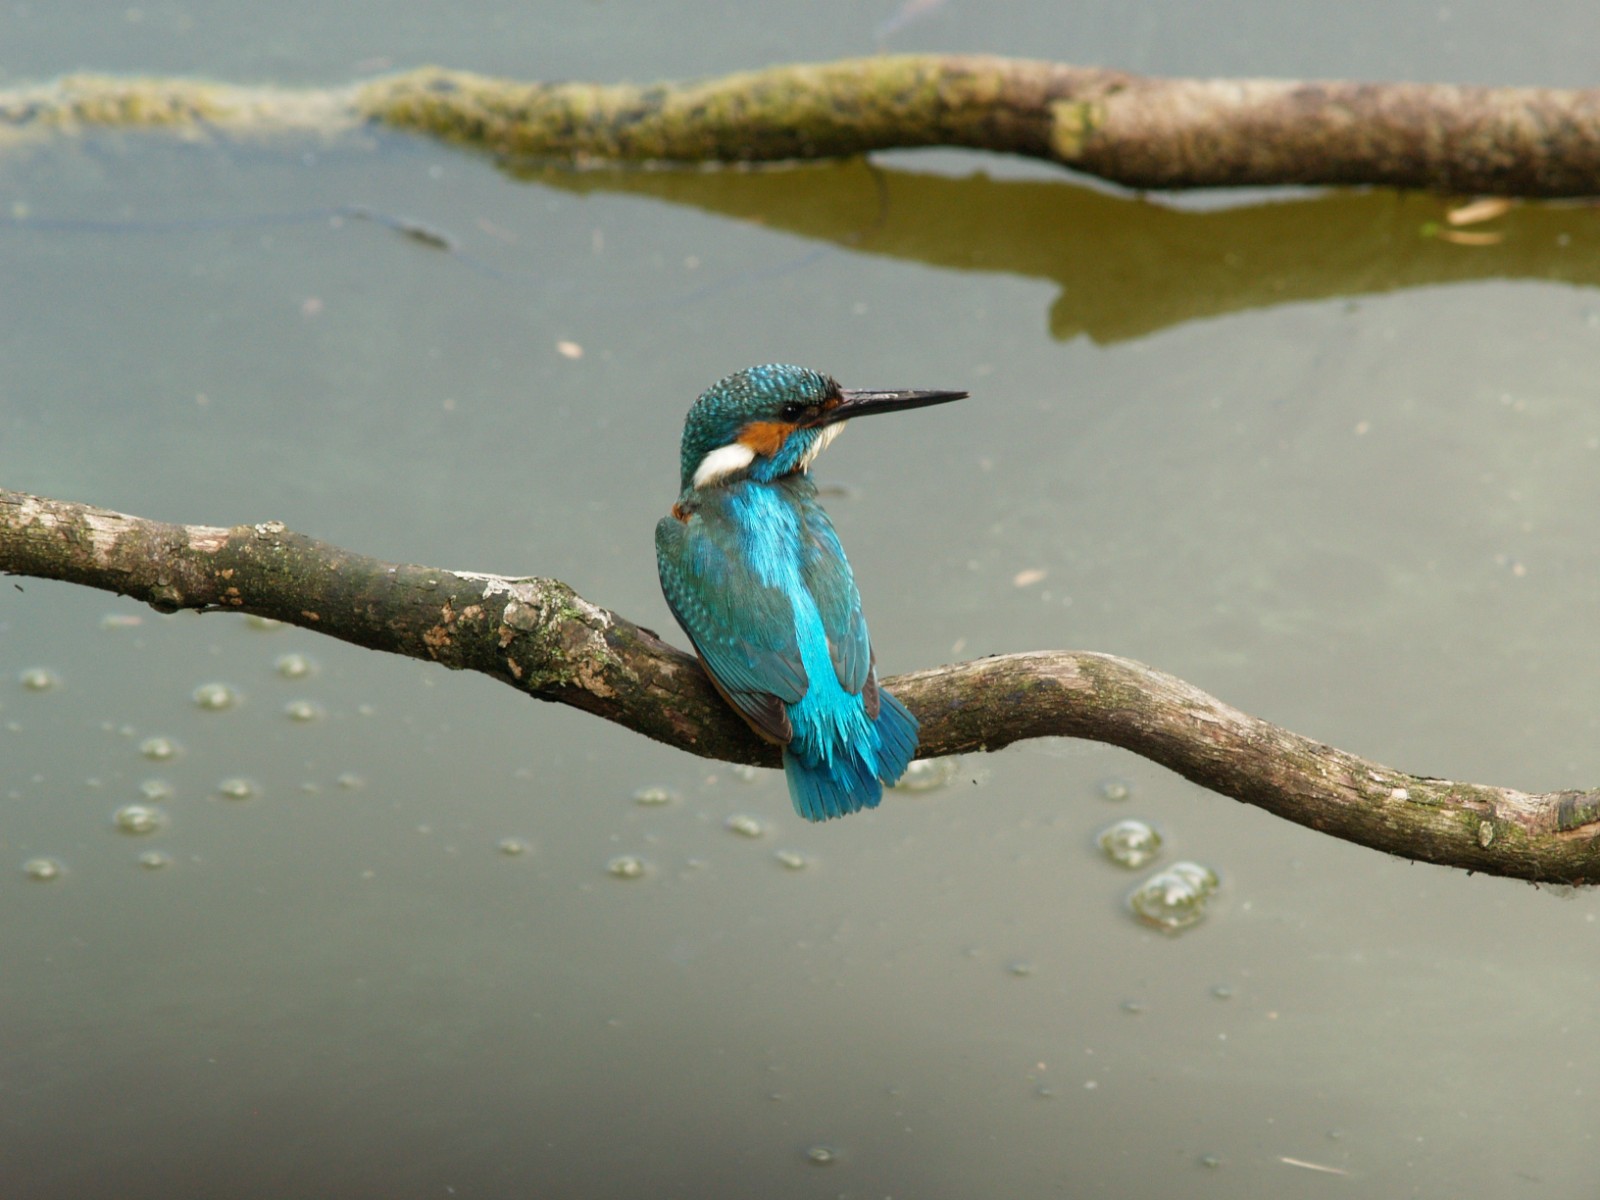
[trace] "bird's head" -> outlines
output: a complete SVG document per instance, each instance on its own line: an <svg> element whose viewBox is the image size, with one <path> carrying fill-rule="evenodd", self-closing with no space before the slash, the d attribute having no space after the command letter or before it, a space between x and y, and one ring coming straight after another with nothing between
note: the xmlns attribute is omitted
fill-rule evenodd
<svg viewBox="0 0 1600 1200"><path fill-rule="evenodd" d="M956 391L867 391L843 389L830 376L792 365L770 364L737 371L707 389L692 405L685 423L680 455L683 489L708 487L747 478L766 482L807 468L851 417L933 405L964 398L969 393Z"/></svg>

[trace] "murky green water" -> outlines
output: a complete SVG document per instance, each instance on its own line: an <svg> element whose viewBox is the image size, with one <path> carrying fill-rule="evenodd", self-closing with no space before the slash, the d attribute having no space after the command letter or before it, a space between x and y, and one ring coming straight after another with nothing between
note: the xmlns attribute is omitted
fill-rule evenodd
<svg viewBox="0 0 1600 1200"><path fill-rule="evenodd" d="M794 818L779 778L696 760L489 682L227 617L161 616L111 596L30 580L0 582L0 1185L7 1196L1202 1196L1590 1194L1600 1174L1586 1099L1592 1087L1600 901L1395 861L1286 825L1111 749L1063 741L964 759L950 781L824 828ZM267 519L393 560L562 577L590 598L664 631L650 532L676 489L678 425L696 391L734 367L777 358L823 367L850 385L970 388L972 401L852 430L819 464L889 672L1002 651L1072 646L1137 656L1289 727L1406 769L1537 789L1595 783L1600 481L1600 218L1584 205L1517 209L1497 246L1451 246L1421 236L1441 202L1373 193L1141 201L1010 162L943 152L763 173L502 172L480 158L386 135L325 146L96 138L0 158L0 258L0 481L157 518L221 524ZM79 67L329 83L423 61L537 77L650 78L868 51L893 6L638 8L606 4L372 7L11 5L0 16L8 83ZM1590 83L1593 17L1577 5L1494 6L1372 5L1296 12L1268 7L948 4L894 33L889 48L990 50L1174 72ZM1136 923L1125 898L1149 874L1189 859L1221 877L1205 921L1175 938ZM1095 837L1123 818L1155 825L1161 854L1137 873L1108 863ZM454 255L339 211L354 205L449 231Z"/></svg>

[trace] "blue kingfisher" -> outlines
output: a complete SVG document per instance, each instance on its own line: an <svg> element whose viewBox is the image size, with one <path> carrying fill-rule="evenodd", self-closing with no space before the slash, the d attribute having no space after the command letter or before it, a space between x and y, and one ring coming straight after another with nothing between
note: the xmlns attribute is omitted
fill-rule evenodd
<svg viewBox="0 0 1600 1200"><path fill-rule="evenodd" d="M878 686L866 622L848 561L807 470L850 418L945 403L968 396L960 391L860 391L843 389L826 374L790 365L763 365L736 372L704 391L687 414L681 446L681 491L670 513L655 529L658 569L665 598L719 692L760 737L783 748L783 763L793 804L803 818L820 821L879 805L883 786L899 780L917 749L918 722L895 697Z"/></svg>

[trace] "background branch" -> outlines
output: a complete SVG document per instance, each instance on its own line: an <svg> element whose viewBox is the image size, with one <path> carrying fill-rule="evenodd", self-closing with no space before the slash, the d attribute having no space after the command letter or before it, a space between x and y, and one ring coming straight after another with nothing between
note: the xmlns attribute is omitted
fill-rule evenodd
<svg viewBox="0 0 1600 1200"><path fill-rule="evenodd" d="M369 121L427 134L506 156L587 160L746 162L848 156L896 147L955 146L1038 157L1132 188L1358 184L1530 196L1567 196L1600 193L1600 90L1470 87L1439 84L1160 79L1109 70L986 56L888 56L772 68L682 84L525 83L429 68L335 89L248 88L186 80L72 76L49 85L0 92L0 134L11 140L88 126L161 127L189 133L297 130L339 133Z"/></svg>
<svg viewBox="0 0 1600 1200"><path fill-rule="evenodd" d="M537 698L569 704L673 746L711 758L775 766L775 753L751 734L717 696L693 657L665 644L654 633L586 601L563 583L389 563L295 534L276 522L226 528L168 524L0 489L0 572L67 581L132 596L160 610L239 611L271 617L362 646L483 672ZM1320 831L1403 857L1537 881L1600 883L1600 790L1535 794L1398 772L1244 714L1180 679L1126 659L1095 653L1037 652L942 666L885 681L923 721L921 753L938 755L998 749L1021 739L1071 735L1125 747L1201 785Z"/></svg>

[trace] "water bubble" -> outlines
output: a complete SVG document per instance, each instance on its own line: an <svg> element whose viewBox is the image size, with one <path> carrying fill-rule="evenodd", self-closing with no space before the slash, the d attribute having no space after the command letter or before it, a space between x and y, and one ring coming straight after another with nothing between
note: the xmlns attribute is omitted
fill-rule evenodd
<svg viewBox="0 0 1600 1200"><path fill-rule="evenodd" d="M153 736L143 740L139 746L139 752L143 757L155 761L163 761L173 759L181 753L181 746L173 739L162 736Z"/></svg>
<svg viewBox="0 0 1600 1200"><path fill-rule="evenodd" d="M248 800L258 796L260 789L256 783L243 777L229 777L218 784L217 791L219 795L227 799L238 801Z"/></svg>
<svg viewBox="0 0 1600 1200"><path fill-rule="evenodd" d="M299 722L310 722L320 719L325 715L325 711L320 705L313 701L301 699L288 702L284 707L284 713L292 720Z"/></svg>
<svg viewBox="0 0 1600 1200"><path fill-rule="evenodd" d="M159 779L148 779L139 784L139 792L146 800L153 801L165 800L171 798L175 792L173 785L168 781Z"/></svg>
<svg viewBox="0 0 1600 1200"><path fill-rule="evenodd" d="M63 867L59 861L48 857L38 857L27 860L22 867L24 873L30 880L43 882L55 880L60 877L63 872Z"/></svg>
<svg viewBox="0 0 1600 1200"><path fill-rule="evenodd" d="M497 841L496 848L500 854L510 857L516 857L526 854L531 848L528 842L520 838L514 837L504 837Z"/></svg>
<svg viewBox="0 0 1600 1200"><path fill-rule="evenodd" d="M805 1152L806 1159L811 1163L818 1166L828 1166L834 1164L837 1160L838 1155L836 1150L832 1147L820 1144L809 1147Z"/></svg>
<svg viewBox="0 0 1600 1200"><path fill-rule="evenodd" d="M790 849L779 849L774 852L773 856L781 865L790 870L801 870L809 866L810 860L806 855L798 851Z"/></svg>
<svg viewBox="0 0 1600 1200"><path fill-rule="evenodd" d="M1099 783L1097 789L1100 796L1107 801L1120 802L1131 798L1133 791L1132 783L1120 777L1113 776L1102 779Z"/></svg>
<svg viewBox="0 0 1600 1200"><path fill-rule="evenodd" d="M1162 842L1160 834L1150 825L1140 820L1126 819L1117 822L1103 830L1098 836L1098 843L1105 857L1114 864L1129 869L1138 869L1153 860L1159 852Z"/></svg>
<svg viewBox="0 0 1600 1200"><path fill-rule="evenodd" d="M367 780L358 773L346 771L337 776L335 782L341 788L347 790L359 790L367 787Z"/></svg>
<svg viewBox="0 0 1600 1200"><path fill-rule="evenodd" d="M681 797L677 792L667 787L658 785L646 785L635 790L632 794L632 798L635 803L642 806L661 806L678 802Z"/></svg>
<svg viewBox="0 0 1600 1200"><path fill-rule="evenodd" d="M724 823L726 829L741 836L754 839L763 836L766 831L764 824L756 817L743 814L736 814L728 817Z"/></svg>
<svg viewBox="0 0 1600 1200"><path fill-rule="evenodd" d="M946 786L955 776L960 766L960 756L945 756L913 760L898 781L893 785L897 791L918 792L929 791Z"/></svg>
<svg viewBox="0 0 1600 1200"><path fill-rule="evenodd" d="M1196 924L1204 917L1207 903L1219 885L1217 875L1207 868L1192 862L1185 861L1176 863L1150 877L1129 896L1128 902L1135 915L1142 921L1166 932L1177 932Z"/></svg>
<svg viewBox="0 0 1600 1200"><path fill-rule="evenodd" d="M25 669L20 672L18 678L22 686L27 690L39 692L53 690L61 686L61 679L55 672L47 668L39 667Z"/></svg>
<svg viewBox="0 0 1600 1200"><path fill-rule="evenodd" d="M166 814L157 806L140 804L129 804L118 809L113 815L114 824L119 831L130 835L139 836L151 834L164 827L167 822Z"/></svg>
<svg viewBox="0 0 1600 1200"><path fill-rule="evenodd" d="M211 711L220 711L232 708L237 704L239 698L235 689L226 683L213 682L200 685L192 692L192 701L198 708Z"/></svg>
<svg viewBox="0 0 1600 1200"><path fill-rule="evenodd" d="M1204 1154L1198 1160L1199 1165L1206 1168L1214 1169L1219 1167L1223 1164L1221 1157L1215 1154Z"/></svg>
<svg viewBox="0 0 1600 1200"><path fill-rule="evenodd" d="M317 673L320 668L314 659L303 653L293 652L280 655L275 661L275 671L284 678L293 679L307 678Z"/></svg>
<svg viewBox="0 0 1600 1200"><path fill-rule="evenodd" d="M99 625L102 630L114 630L137 627L142 624L143 618L140 614L122 613L107 613L100 618Z"/></svg>
<svg viewBox="0 0 1600 1200"><path fill-rule="evenodd" d="M1214 998L1226 1000L1232 998L1234 992L1231 986L1224 984L1219 984L1214 986L1210 989L1210 993Z"/></svg>
<svg viewBox="0 0 1600 1200"><path fill-rule="evenodd" d="M1016 959L1007 964L1006 968L1009 974L1018 977L1028 977L1035 973L1035 966L1031 961L1024 959Z"/></svg>
<svg viewBox="0 0 1600 1200"><path fill-rule="evenodd" d="M148 870L158 870L169 866L173 861L171 855L161 850L148 850L141 853L137 860L140 866Z"/></svg>
<svg viewBox="0 0 1600 1200"><path fill-rule="evenodd" d="M246 614L245 619L246 626L256 631L269 632L280 630L284 627L284 623L279 620L254 614Z"/></svg>
<svg viewBox="0 0 1600 1200"><path fill-rule="evenodd" d="M615 857L608 861L606 868L609 874L615 877L623 879L637 879L643 877L647 872L648 868L646 863L640 858L634 855L624 854Z"/></svg>
<svg viewBox="0 0 1600 1200"><path fill-rule="evenodd" d="M762 774L762 768L747 764L733 764L729 770L732 775L743 782L750 783L758 781Z"/></svg>

